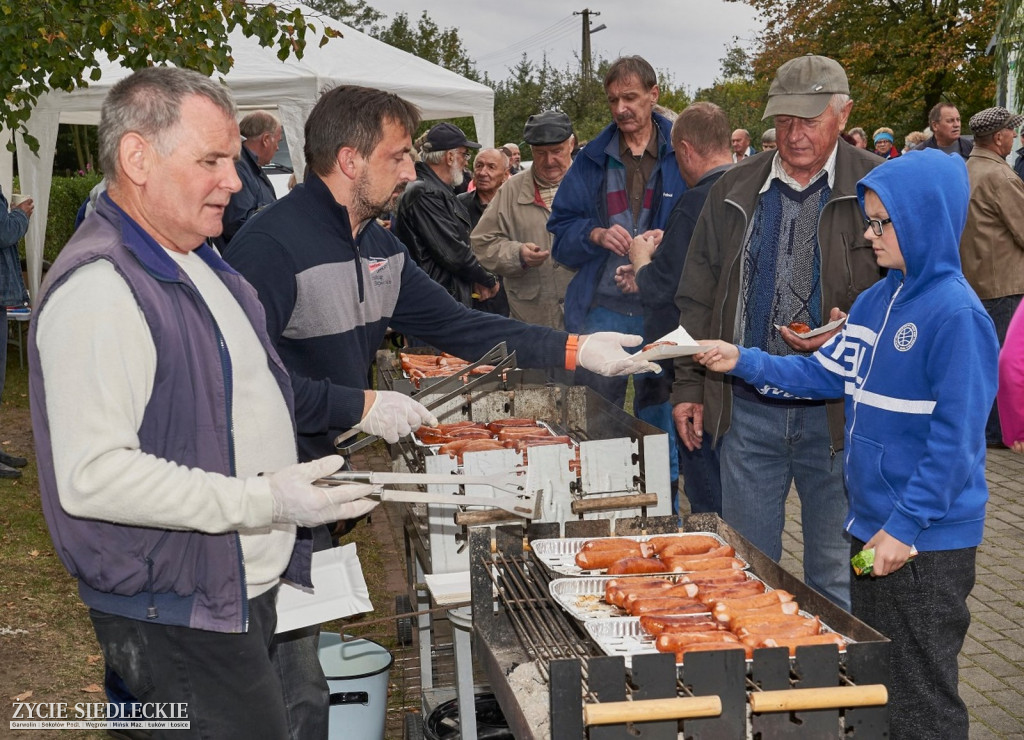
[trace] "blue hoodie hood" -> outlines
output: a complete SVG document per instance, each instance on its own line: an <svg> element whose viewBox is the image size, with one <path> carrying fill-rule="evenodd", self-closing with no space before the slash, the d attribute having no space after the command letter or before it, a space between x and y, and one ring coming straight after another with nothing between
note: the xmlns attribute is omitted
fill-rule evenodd
<svg viewBox="0 0 1024 740"><path fill-rule="evenodd" d="M911 151L874 169L857 183L858 198L863 212L865 191L869 189L875 192L889 213L906 267L906 275L898 270L890 270L886 279L894 291L898 282L905 282L899 301L910 300L937 280L962 274L959 250L961 234L966 223L970 189L965 161L958 155L947 155L936 148Z"/></svg>

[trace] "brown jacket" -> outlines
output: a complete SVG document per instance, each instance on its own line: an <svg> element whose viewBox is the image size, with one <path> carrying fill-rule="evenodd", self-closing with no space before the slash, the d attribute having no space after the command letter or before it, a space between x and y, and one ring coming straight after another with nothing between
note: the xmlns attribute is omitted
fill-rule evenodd
<svg viewBox="0 0 1024 740"><path fill-rule="evenodd" d="M1012 168L996 152L976 146L967 161L971 192L967 220L960 242L960 252L963 274L982 300L1024 294L1024 183Z"/></svg>
<svg viewBox="0 0 1024 740"><path fill-rule="evenodd" d="M759 155L745 159L724 174L712 188L691 240L676 299L680 312L680 322L694 338L718 338L733 342L741 285L741 266L747 230L759 199L759 191L771 172L773 157ZM885 160L839 140L834 186L818 220L818 239L821 255L822 324L827 323L829 310L835 306L847 312L858 294L882 277L869 242L864 236L865 226L856 193L856 181ZM676 359L675 378L671 398L672 405L687 402L704 404L704 428L716 441L729 429L732 406L731 387L720 374L706 373L689 358ZM834 450L843 449L844 420L842 400L828 402L829 426Z"/></svg>
<svg viewBox="0 0 1024 740"><path fill-rule="evenodd" d="M511 317L529 323L564 329L564 302L566 289L575 272L549 258L538 267L525 268L520 259L520 249L523 243L533 243L546 250L551 251L552 235L546 230L550 210L537 195L532 174L527 170L514 176L501 187L488 206L471 236L472 249L480 263L487 269L501 277L508 296Z"/></svg>

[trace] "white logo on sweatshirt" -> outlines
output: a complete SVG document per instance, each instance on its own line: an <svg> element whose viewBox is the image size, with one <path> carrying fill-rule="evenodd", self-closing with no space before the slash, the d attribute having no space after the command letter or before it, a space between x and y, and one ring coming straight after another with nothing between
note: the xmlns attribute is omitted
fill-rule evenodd
<svg viewBox="0 0 1024 740"><path fill-rule="evenodd" d="M894 337L893 343L896 350L902 352L908 351L916 342L918 330L915 324L911 323L906 323L898 329Z"/></svg>

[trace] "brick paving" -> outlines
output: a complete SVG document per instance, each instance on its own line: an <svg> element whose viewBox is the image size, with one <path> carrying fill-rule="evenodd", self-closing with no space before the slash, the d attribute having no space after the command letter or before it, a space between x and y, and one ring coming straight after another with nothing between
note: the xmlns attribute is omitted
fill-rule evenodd
<svg viewBox="0 0 1024 740"><path fill-rule="evenodd" d="M972 622L960 659L960 693L971 713L970 740L1024 740L1024 563L1020 560L1024 552L1024 457L1004 450L989 450L986 475L990 489L984 540L978 552L976 585L969 600ZM787 501L787 527L784 536L782 565L798 576L802 574L802 542L799 499L794 490Z"/></svg>

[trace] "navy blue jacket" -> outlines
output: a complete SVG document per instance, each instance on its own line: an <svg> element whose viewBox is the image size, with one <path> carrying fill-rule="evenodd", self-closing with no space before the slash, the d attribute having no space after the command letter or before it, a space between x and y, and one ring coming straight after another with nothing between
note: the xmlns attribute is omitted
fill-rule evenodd
<svg viewBox="0 0 1024 740"><path fill-rule="evenodd" d="M618 157L618 128L614 121L580 151L558 188L547 227L553 235L552 256L556 261L578 271L567 289L565 304L565 326L570 331L581 331L590 306L609 251L589 240L593 228L609 226L606 199L606 157ZM653 118L661 133L663 143L659 152L658 175L652 212L651 230L664 228L675 201L686 189L674 157L671 141L671 121L655 113Z"/></svg>
<svg viewBox="0 0 1024 740"><path fill-rule="evenodd" d="M644 337L652 342L679 327L679 309L674 302L691 238L697 221L712 186L728 167L720 167L705 174L693 188L687 189L677 201L669 216L661 243L652 256L651 262L637 273L636 279L644 312ZM644 396L637 401L641 408L669 401L674 377L674 362L669 360L659 363L663 370L660 375L645 377L646 382L637 386L637 392Z"/></svg>
<svg viewBox="0 0 1024 740"><path fill-rule="evenodd" d="M236 171L242 183L241 189L233 194L223 216L223 232L215 241L222 249L253 214L276 201L276 195L272 184L253 153L243 145L239 158L235 163Z"/></svg>
<svg viewBox="0 0 1024 740"><path fill-rule="evenodd" d="M502 340L517 353L519 367L563 366L567 334L466 308L414 263L406 247L391 233L371 219L353 239L347 208L338 204L324 182L311 173L305 182L252 219L232 240L224 256L257 290L266 312L268 333L292 376L301 459L310 459L334 452L333 437L361 420L368 370L388 327L469 360L476 360Z"/></svg>

